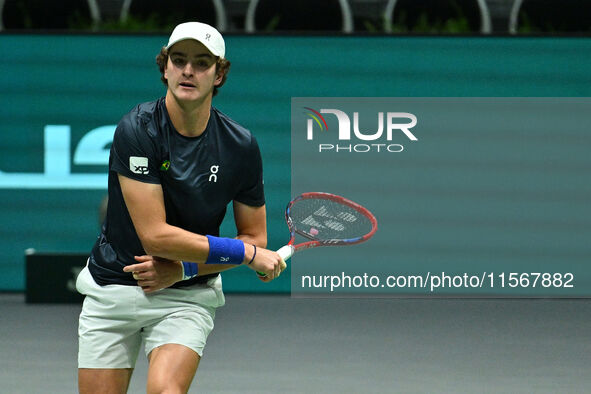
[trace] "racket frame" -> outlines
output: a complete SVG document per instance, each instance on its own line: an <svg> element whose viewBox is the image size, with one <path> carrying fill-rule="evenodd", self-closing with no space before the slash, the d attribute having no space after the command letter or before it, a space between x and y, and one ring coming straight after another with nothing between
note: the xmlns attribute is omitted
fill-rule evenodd
<svg viewBox="0 0 591 394"><path fill-rule="evenodd" d="M351 245L363 242L367 240L373 236L377 230L377 220L373 214L366 208L354 202L343 197L331 193L321 192L307 192L296 197L288 203L285 212L285 217L290 233L290 240L286 246L290 246L292 250L291 253L292 254L300 250L321 246L328 246ZM333 201L351 208L355 210L370 220L372 227L371 231L363 236L347 239L339 239L317 240L313 239L309 234L295 228L290 214L292 206L299 201L306 199L321 199ZM296 233L306 238L310 240L294 245Z"/></svg>

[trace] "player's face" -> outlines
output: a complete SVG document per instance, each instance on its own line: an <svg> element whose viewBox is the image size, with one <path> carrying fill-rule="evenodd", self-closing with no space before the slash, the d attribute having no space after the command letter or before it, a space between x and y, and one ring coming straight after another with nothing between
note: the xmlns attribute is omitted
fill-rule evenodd
<svg viewBox="0 0 591 394"><path fill-rule="evenodd" d="M173 95L180 101L196 101L211 98L214 86L220 83L222 78L216 74L216 62L217 58L202 44L194 40L183 40L172 46L169 51L169 57L167 65L164 71L164 75L168 82L168 88Z"/></svg>

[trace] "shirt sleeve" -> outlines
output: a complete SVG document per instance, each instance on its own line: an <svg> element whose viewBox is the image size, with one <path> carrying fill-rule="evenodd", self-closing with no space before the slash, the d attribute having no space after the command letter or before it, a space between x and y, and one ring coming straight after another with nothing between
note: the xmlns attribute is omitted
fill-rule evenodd
<svg viewBox="0 0 591 394"><path fill-rule="evenodd" d="M241 186L235 198L235 200L250 206L261 206L265 204L262 157L261 156L258 144L254 136L251 136L251 142L244 162L250 165L244 166L245 172Z"/></svg>
<svg viewBox="0 0 591 394"><path fill-rule="evenodd" d="M112 144L111 151L110 170L114 171L126 177L143 182L157 184L161 184L158 157L158 151L156 143L146 130L146 125L134 118L132 113L123 118L116 128Z"/></svg>

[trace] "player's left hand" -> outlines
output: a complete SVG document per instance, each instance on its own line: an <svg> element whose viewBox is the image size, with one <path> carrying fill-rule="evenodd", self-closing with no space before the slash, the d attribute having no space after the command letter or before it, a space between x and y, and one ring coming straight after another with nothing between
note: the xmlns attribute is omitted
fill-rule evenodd
<svg viewBox="0 0 591 394"><path fill-rule="evenodd" d="M123 272L132 272L134 278L145 293L151 293L161 289L169 287L182 279L183 268L181 262L170 260L155 256L143 255L134 257L138 264L129 265L123 268Z"/></svg>

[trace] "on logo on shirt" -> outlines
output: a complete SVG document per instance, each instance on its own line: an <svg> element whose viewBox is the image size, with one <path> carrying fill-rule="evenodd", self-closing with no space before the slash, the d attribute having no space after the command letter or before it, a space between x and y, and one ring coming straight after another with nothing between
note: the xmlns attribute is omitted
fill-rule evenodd
<svg viewBox="0 0 591 394"><path fill-rule="evenodd" d="M209 182L217 182L217 174L219 169L219 165L213 165L210 167L210 171Z"/></svg>

